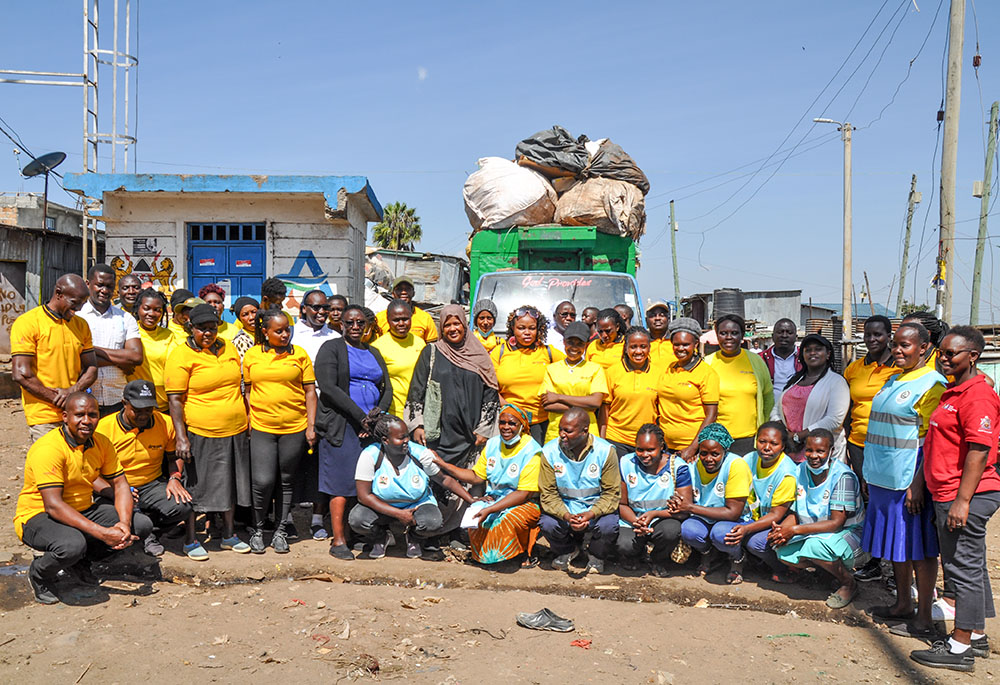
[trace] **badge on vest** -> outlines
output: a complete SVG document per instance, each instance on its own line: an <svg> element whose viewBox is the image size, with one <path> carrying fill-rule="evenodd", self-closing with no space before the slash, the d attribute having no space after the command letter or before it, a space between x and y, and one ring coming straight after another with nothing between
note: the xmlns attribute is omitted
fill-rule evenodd
<svg viewBox="0 0 1000 685"><path fill-rule="evenodd" d="M719 496L723 496L725 491L725 484L721 482L717 482L714 488L715 493Z"/></svg>
<svg viewBox="0 0 1000 685"><path fill-rule="evenodd" d="M380 475L378 478L378 485L382 487L388 486L389 480L388 476L384 475Z"/></svg>
<svg viewBox="0 0 1000 685"><path fill-rule="evenodd" d="M666 473L664 473L658 479L661 485L665 485L663 486L669 485L670 481L670 475Z"/></svg>
<svg viewBox="0 0 1000 685"><path fill-rule="evenodd" d="M414 474L411 478L411 484L415 486L419 486L422 485L422 480L419 474Z"/></svg>
<svg viewBox="0 0 1000 685"><path fill-rule="evenodd" d="M553 466L553 471L556 476L560 476L565 474L565 467L562 463L558 463Z"/></svg>
<svg viewBox="0 0 1000 685"><path fill-rule="evenodd" d="M805 489L803 486L799 485L796 490L796 498L800 498L805 496Z"/></svg>
<svg viewBox="0 0 1000 685"><path fill-rule="evenodd" d="M829 489L823 491L822 496L822 500L825 502L829 500L831 495Z"/></svg>
<svg viewBox="0 0 1000 685"><path fill-rule="evenodd" d="M496 463L496 459L493 457L489 457L487 461L487 467L488 469L492 469L495 467Z"/></svg>
<svg viewBox="0 0 1000 685"><path fill-rule="evenodd" d="M508 474L512 477L517 475L519 471L518 463L511 463L507 470Z"/></svg>
<svg viewBox="0 0 1000 685"><path fill-rule="evenodd" d="M596 475L599 471L598 465L594 463L593 463L589 465L588 469L588 473L591 475Z"/></svg>
<svg viewBox="0 0 1000 685"><path fill-rule="evenodd" d="M896 400L897 404L902 404L906 403L912 394L910 390L904 390L897 396Z"/></svg>
<svg viewBox="0 0 1000 685"><path fill-rule="evenodd" d="M633 473L628 475L627 480L629 486L633 486L633 487L637 484L638 480L637 475Z"/></svg>

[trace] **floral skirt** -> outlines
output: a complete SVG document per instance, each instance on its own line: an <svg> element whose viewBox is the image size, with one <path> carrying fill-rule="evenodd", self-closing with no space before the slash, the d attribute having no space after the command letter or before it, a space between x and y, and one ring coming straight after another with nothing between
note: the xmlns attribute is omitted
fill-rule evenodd
<svg viewBox="0 0 1000 685"><path fill-rule="evenodd" d="M485 564L496 563L512 559L523 553L531 554L539 531L538 524L540 516L539 506L532 501L489 516L479 527L468 530L473 560Z"/></svg>

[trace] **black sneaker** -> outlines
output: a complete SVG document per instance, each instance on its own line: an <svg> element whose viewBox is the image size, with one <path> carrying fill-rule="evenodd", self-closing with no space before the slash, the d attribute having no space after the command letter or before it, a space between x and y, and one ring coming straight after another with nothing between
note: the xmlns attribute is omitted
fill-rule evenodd
<svg viewBox="0 0 1000 685"><path fill-rule="evenodd" d="M975 662L971 648L960 654L955 654L950 651L949 642L944 639L933 643L931 649L915 650L910 653L910 659L922 665L934 668L941 668L958 671L971 672L975 671Z"/></svg>
<svg viewBox="0 0 1000 685"><path fill-rule="evenodd" d="M51 605L61 602L51 588L50 581L41 576L36 570L34 561L29 567L27 577L31 588L36 601L42 604Z"/></svg>
<svg viewBox="0 0 1000 685"><path fill-rule="evenodd" d="M971 651L975 657L982 658L989 658L990 652L988 637L984 635L983 637L971 641Z"/></svg>
<svg viewBox="0 0 1000 685"><path fill-rule="evenodd" d="M861 568L854 572L854 577L857 582L869 582L881 579L883 576L880 559L872 559Z"/></svg>
<svg viewBox="0 0 1000 685"><path fill-rule="evenodd" d="M144 541L144 552L149 555L157 557L164 555L165 550L164 546L160 543L155 534L151 533Z"/></svg>
<svg viewBox="0 0 1000 685"><path fill-rule="evenodd" d="M85 560L81 560L70 569L73 579L79 584L86 586L95 587L100 585L100 581L93 572L89 561Z"/></svg>
<svg viewBox="0 0 1000 685"><path fill-rule="evenodd" d="M293 522L289 520L284 523L284 534L287 539L298 539L299 537L296 526Z"/></svg>
<svg viewBox="0 0 1000 685"><path fill-rule="evenodd" d="M271 545L276 553L282 554L290 552L287 540L287 530L283 532L280 526L275 532L272 537Z"/></svg>
<svg viewBox="0 0 1000 685"><path fill-rule="evenodd" d="M265 554L266 546L264 540L264 532L262 527L250 529L250 534L249 541L250 551L255 554Z"/></svg>

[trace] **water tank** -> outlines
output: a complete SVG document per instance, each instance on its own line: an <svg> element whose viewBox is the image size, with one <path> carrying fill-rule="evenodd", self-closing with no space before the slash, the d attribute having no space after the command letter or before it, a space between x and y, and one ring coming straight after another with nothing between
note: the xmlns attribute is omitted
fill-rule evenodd
<svg viewBox="0 0 1000 685"><path fill-rule="evenodd" d="M745 319L745 313L744 294L740 289L726 288L721 289L716 289L713 294L713 319L717 320L722 316L728 314L736 314Z"/></svg>

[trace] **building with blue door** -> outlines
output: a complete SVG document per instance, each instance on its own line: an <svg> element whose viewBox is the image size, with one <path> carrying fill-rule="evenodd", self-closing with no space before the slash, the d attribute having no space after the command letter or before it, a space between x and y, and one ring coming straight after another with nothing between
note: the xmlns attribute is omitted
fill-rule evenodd
<svg viewBox="0 0 1000 685"><path fill-rule="evenodd" d="M363 296L365 244L369 222L381 220L382 209L365 176L320 176L105 174L66 174L65 188L102 202L101 218L106 230L106 259L120 277L133 272L168 293L181 286L197 292L205 283L218 283L226 290L229 303L243 294L259 298L261 282L272 275L284 280L290 293L286 308L296 314L302 293L315 288L359 302Z"/></svg>

